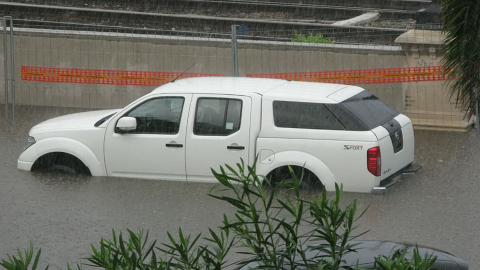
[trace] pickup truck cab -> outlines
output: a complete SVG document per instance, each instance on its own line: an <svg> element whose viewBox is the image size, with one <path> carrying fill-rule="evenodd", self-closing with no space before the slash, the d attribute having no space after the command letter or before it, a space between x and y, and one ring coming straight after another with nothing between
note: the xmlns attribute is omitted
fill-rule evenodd
<svg viewBox="0 0 480 270"><path fill-rule="evenodd" d="M304 182L314 187L323 186L328 190L334 190L335 183L343 184L345 191L366 192L386 189L414 160L414 134L412 124L409 118L397 112L360 87L343 85L266 79L242 78L208 78L183 79L164 85L119 110L97 111L67 115L48 120L33 127L30 132L26 149L19 157L18 168L24 170L45 168L73 173L86 173L96 176L107 176L201 182L216 182L210 168L217 169L224 164L234 165L242 160L251 165L257 160L256 169L258 174L266 176L273 181L289 181L288 165L298 173L304 168Z"/></svg>

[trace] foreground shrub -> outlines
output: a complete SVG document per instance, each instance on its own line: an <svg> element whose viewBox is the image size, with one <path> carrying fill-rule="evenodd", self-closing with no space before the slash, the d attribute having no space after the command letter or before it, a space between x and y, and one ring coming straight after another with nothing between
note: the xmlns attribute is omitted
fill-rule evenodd
<svg viewBox="0 0 480 270"><path fill-rule="evenodd" d="M229 229L242 246L248 250L243 253L252 257L239 263L240 265L257 264L270 269L284 269L309 268L323 264L328 269L339 269L345 254L354 251L354 246L348 243L364 233L353 235L354 223L363 213L356 217L357 208L356 201L344 208L339 205L342 193L341 187L336 186L335 198L327 200L327 194L324 188L321 196L317 197L312 201L306 201L301 198L300 187L302 176L299 180L292 169L289 169L293 179L292 183L282 183L282 187L289 190L293 198L278 199L276 195L277 189L266 189L263 184L270 186L270 180L257 175L253 167L246 167L242 164L237 164L237 169L227 166L219 172L211 171L221 184L210 195L215 198L229 204L235 208L236 212L233 218L225 217L222 229ZM311 257L305 254L313 250L321 251L320 255ZM313 241L318 242L313 247L306 245Z"/></svg>
<svg viewBox="0 0 480 270"><path fill-rule="evenodd" d="M1 260L0 265L9 270L36 270L39 260L41 253L41 249L38 250L33 260L34 249L31 241L29 248L22 253L20 249L17 249L17 253L18 257L13 255L8 255L8 260ZM48 269L48 267L45 268Z"/></svg>
<svg viewBox="0 0 480 270"><path fill-rule="evenodd" d="M115 270L118 269L158 270L177 269L222 269L225 264L225 257L233 243L228 240L228 232L222 231L219 235L210 229L211 234L209 238L204 238L209 245L197 245L200 235L193 237L186 235L186 237L180 228L178 234L178 240L172 234L168 233L169 243L163 243L160 247L156 246L156 241L149 241L147 232L145 235L141 229L138 233L128 230L128 237L125 241L121 233L118 235L112 230L112 239L102 239L98 249L92 245L92 255L86 260L90 261L86 265L103 269ZM157 251L160 251L163 257L157 257Z"/></svg>
<svg viewBox="0 0 480 270"><path fill-rule="evenodd" d="M382 255L376 258L376 264L378 267L378 269L385 270L426 270L431 269L436 259L433 255L426 254L422 257L418 249L418 246L416 246L413 251L413 257L410 259L406 258L407 249L405 248L395 251L388 256Z"/></svg>

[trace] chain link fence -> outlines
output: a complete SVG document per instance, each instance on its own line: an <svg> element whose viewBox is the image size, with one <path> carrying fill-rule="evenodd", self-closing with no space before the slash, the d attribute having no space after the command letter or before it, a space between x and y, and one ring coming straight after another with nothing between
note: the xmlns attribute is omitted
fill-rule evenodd
<svg viewBox="0 0 480 270"><path fill-rule="evenodd" d="M445 126L449 128L464 128L466 124L462 110L450 99L444 79L436 68L441 58L438 39L439 31L405 29L385 34L372 29L358 29L333 27L324 29L325 36L308 27L289 30L271 30L253 31L245 25L237 25L236 46L232 50L232 35L229 28L225 32L161 30L113 26L103 26L74 23L37 22L28 20L13 20L13 28L10 23L4 27L2 39L0 61L7 63L12 52L16 55L13 66L0 65L0 80L3 85L15 85L15 103L12 99L12 87L0 93L0 104L7 104L97 109L106 108L119 108L177 77L208 76L234 76L236 66L239 77L263 77L360 85L399 111L406 114L425 127ZM359 36L365 37L363 43L341 42ZM336 38L328 38L335 32L340 33Z"/></svg>

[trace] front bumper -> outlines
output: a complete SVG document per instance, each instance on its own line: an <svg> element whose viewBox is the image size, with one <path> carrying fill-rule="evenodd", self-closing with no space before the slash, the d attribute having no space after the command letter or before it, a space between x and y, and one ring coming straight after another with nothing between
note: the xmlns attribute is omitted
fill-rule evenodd
<svg viewBox="0 0 480 270"><path fill-rule="evenodd" d="M30 171L35 161L38 157L38 153L36 148L37 144L34 144L24 150L20 155L17 162L17 168L21 170L23 170Z"/></svg>
<svg viewBox="0 0 480 270"><path fill-rule="evenodd" d="M23 170L30 171L33 165L33 162L29 162L18 160L17 164L17 168L21 170Z"/></svg>
<svg viewBox="0 0 480 270"><path fill-rule="evenodd" d="M373 188L371 192L373 194L383 195L384 194L390 189L399 181L403 178L404 175L413 175L419 172L423 167L422 165L418 164L412 163L399 171L395 174L385 179L380 182L380 186L376 187Z"/></svg>

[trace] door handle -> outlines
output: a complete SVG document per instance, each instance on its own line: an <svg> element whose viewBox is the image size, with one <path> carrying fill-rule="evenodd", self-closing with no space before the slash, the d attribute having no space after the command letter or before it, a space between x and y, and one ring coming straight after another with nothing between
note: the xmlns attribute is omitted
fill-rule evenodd
<svg viewBox="0 0 480 270"><path fill-rule="evenodd" d="M231 145L226 147L228 148L226 149L237 150L243 150L246 148L243 146Z"/></svg>
<svg viewBox="0 0 480 270"><path fill-rule="evenodd" d="M183 146L183 144L169 143L167 143L166 146L167 147L182 148Z"/></svg>

